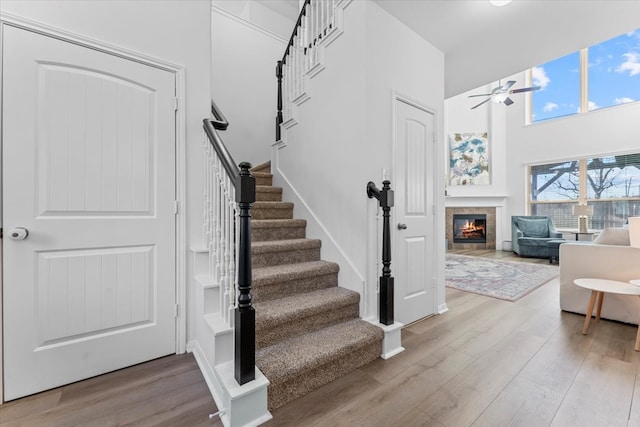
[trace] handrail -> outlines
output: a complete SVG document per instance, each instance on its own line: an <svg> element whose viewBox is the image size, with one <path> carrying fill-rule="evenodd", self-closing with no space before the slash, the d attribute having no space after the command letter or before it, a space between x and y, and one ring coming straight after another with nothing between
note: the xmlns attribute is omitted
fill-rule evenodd
<svg viewBox="0 0 640 427"><path fill-rule="evenodd" d="M301 95L305 92L305 75L311 70L317 70L320 64L319 46L324 38L329 37L335 26L335 9L340 0L304 0L293 30L287 44L282 58L278 60L276 69L277 87L276 141L280 141L281 133L280 127L284 120L284 115L290 116L289 106L293 100L299 100ZM282 112L284 106L286 111Z"/></svg>
<svg viewBox="0 0 640 427"><path fill-rule="evenodd" d="M293 45L295 36L297 35L298 29L302 24L302 19L306 14L306 9L310 4L312 0L305 0L297 19L294 29L291 35L283 56L281 62L286 65L286 58L289 54L289 50Z"/></svg>
<svg viewBox="0 0 640 427"><path fill-rule="evenodd" d="M391 250L390 227L390 210L394 205L394 193L390 186L390 181L384 180L382 189L377 188L374 183L370 181L367 185L367 195L370 199L376 197L383 212L382 264L383 262L382 275L380 278L379 305L379 317L380 323L391 326L394 322L394 279L391 275Z"/></svg>
<svg viewBox="0 0 640 427"><path fill-rule="evenodd" d="M214 128L218 130L226 130L229 125L228 121L222 112L211 98L211 112L213 116L213 119L211 119Z"/></svg>
<svg viewBox="0 0 640 427"><path fill-rule="evenodd" d="M235 186L240 176L240 170L227 149L219 135L212 120L206 117L203 121L203 128L208 137L211 144L221 161L224 168L231 179Z"/></svg>
<svg viewBox="0 0 640 427"><path fill-rule="evenodd" d="M222 241L225 262L233 257L228 252L230 248L237 255L237 277L230 279L237 283L237 303L234 315L234 377L238 384L242 385L255 379L255 311L252 305L252 298L251 293L252 283L251 234L251 210L256 198L256 189L255 180L250 171L252 165L246 161L237 165L224 144L218 132L227 128L229 123L214 101L211 99L211 111L214 118L203 119L203 127L211 146L215 152L230 181L234 191L229 190L229 196L235 195L235 200L229 199L222 204L227 206L220 208L222 214L218 221L228 225ZM217 196L210 198L214 204ZM225 213L225 209L231 209L231 212ZM218 229L216 233L218 239L220 234ZM209 203L205 197L205 206ZM229 244L225 243L224 239L228 239ZM219 209L213 209L217 214ZM234 248L228 247L235 244ZM234 207L232 201L236 201ZM232 267L229 271L234 272Z"/></svg>

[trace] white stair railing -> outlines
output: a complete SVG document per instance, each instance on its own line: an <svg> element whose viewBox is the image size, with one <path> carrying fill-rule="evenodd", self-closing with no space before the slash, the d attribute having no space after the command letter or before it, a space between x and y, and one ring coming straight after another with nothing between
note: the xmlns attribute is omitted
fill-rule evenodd
<svg viewBox="0 0 640 427"><path fill-rule="evenodd" d="M282 60L278 61L276 72L278 80L278 111L276 131L276 140L280 140L280 124L295 122L294 108L309 98L307 91L307 79L322 70L322 49L329 39L336 37L338 5L345 3L345 0L306 0L301 10L299 17L286 49Z"/></svg>
<svg viewBox="0 0 640 427"><path fill-rule="evenodd" d="M233 317L231 314L236 307L235 277L236 273L236 244L234 236L237 235L237 212L235 198L235 188L221 161L209 140L205 134L203 147L205 152L204 161L205 178L204 187L204 223L203 232L204 244L209 252L209 279L215 284L220 285L220 316L227 325L232 326Z"/></svg>
<svg viewBox="0 0 640 427"><path fill-rule="evenodd" d="M250 171L252 165L246 161L236 165L216 130L225 130L229 124L212 100L212 114L214 119L203 119L204 139L204 219L203 234L209 253L209 282L220 287L220 318L224 325L234 329L234 377L239 386L255 380L255 311L252 305L251 289L252 282L251 241L251 209L255 199L255 180Z"/></svg>

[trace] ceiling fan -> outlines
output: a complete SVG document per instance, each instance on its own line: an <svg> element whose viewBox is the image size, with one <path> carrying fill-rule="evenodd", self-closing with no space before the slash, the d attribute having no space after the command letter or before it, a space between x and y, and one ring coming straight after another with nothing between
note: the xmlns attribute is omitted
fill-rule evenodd
<svg viewBox="0 0 640 427"><path fill-rule="evenodd" d="M503 103L508 106L514 103L509 97L510 93L511 94L534 91L541 89L541 86L535 86L516 89L509 89L517 82L515 81L511 80L506 82L504 85L500 85L492 90L491 93L485 94L469 95L469 97L480 97L484 96L488 98L476 105L470 108L474 109L492 100L497 103Z"/></svg>

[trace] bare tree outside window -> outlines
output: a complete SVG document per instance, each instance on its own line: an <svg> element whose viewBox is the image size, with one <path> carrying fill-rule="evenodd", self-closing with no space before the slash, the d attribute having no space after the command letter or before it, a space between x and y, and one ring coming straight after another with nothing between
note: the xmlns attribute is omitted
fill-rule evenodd
<svg viewBox="0 0 640 427"><path fill-rule="evenodd" d="M624 155L608 156L551 164L530 166L530 173L530 210L532 214L551 216L558 228L577 228L577 219L571 213L572 206L581 201L594 206L594 213L590 220L589 228L596 229L623 225L627 217L640 215L640 154L626 154ZM586 171L585 185L581 186L580 170Z"/></svg>

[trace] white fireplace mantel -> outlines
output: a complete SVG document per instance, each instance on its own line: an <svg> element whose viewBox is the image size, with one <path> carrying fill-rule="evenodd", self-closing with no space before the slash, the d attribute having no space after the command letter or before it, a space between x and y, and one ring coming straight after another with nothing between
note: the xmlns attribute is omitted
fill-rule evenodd
<svg viewBox="0 0 640 427"><path fill-rule="evenodd" d="M445 207L503 207L506 206L507 196L500 196L502 195L494 196L454 196L450 195L445 197Z"/></svg>

